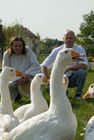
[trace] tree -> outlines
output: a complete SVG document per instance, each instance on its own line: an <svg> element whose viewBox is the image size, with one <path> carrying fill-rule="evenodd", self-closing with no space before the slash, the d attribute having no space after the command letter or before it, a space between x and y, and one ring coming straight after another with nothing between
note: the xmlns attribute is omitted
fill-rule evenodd
<svg viewBox="0 0 94 140"><path fill-rule="evenodd" d="M4 44L5 47L6 45L5 50L7 46L8 48L9 43L15 36L19 36L23 37L23 38L26 43L27 46L28 44L31 48L32 40L34 40L32 39L37 40L37 36L31 32L28 28L24 27L22 27L24 26L19 24L19 23L14 24L16 25L8 26L9 27L3 26L3 32L5 36L5 44L4 42L5 46Z"/></svg>
<svg viewBox="0 0 94 140"><path fill-rule="evenodd" d="M44 42L46 47L46 53L50 53L52 50L54 48L63 44L64 42L57 39L46 38L45 40L44 38Z"/></svg>
<svg viewBox="0 0 94 140"><path fill-rule="evenodd" d="M79 34L80 40L86 44L86 45L90 44L88 45L94 44L94 12L93 9L90 13L83 16L84 22L82 22L82 24L80 26L80 32L82 33Z"/></svg>
<svg viewBox="0 0 94 140"><path fill-rule="evenodd" d="M16 36L21 35L22 31L22 28L20 24L14 24L16 25L5 27L7 26L3 26L3 32L5 36L6 40L6 43L4 44L8 45L11 39Z"/></svg>
<svg viewBox="0 0 94 140"><path fill-rule="evenodd" d="M85 46L87 51L87 54L93 56L94 56L94 52L93 54L94 50L94 11L92 10L91 9L90 13L83 15L83 20L85 21L81 23L80 28L80 34L77 35L78 43L80 43L80 44Z"/></svg>

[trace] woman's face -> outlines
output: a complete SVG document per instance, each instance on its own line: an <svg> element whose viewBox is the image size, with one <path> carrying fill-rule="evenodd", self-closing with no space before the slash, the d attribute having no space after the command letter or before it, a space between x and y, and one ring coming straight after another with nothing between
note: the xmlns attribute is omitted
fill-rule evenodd
<svg viewBox="0 0 94 140"><path fill-rule="evenodd" d="M14 41L12 45L13 52L17 55L23 54L22 53L23 47L23 43L20 41Z"/></svg>

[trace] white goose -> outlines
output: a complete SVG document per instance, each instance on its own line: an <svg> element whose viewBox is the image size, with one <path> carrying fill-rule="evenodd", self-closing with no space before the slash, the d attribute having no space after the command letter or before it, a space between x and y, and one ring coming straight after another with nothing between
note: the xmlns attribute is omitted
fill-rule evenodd
<svg viewBox="0 0 94 140"><path fill-rule="evenodd" d="M87 91L84 95L83 98L84 100L88 98L94 98L94 83L90 85Z"/></svg>
<svg viewBox="0 0 94 140"><path fill-rule="evenodd" d="M73 140L75 136L76 132L77 124L76 118L72 110L71 104L70 103L67 97L63 88L62 81L62 76L67 65L68 66L73 60L75 61L77 60L77 56L84 56L80 54L71 49L66 49L64 50L59 52L56 59L52 70L50 84L50 93L51 97L50 106L47 112L45 112L29 119L18 126L11 131L3 140Z"/></svg>
<svg viewBox="0 0 94 140"><path fill-rule="evenodd" d="M19 119L20 122L22 122L34 116L44 112L48 110L48 106L47 102L42 95L40 87L42 83L43 85L46 81L47 83L47 80L44 75L45 74L39 73L37 74L36 74L31 83L30 88L30 94L32 102L30 104L24 105L20 107L14 111L15 116Z"/></svg>
<svg viewBox="0 0 94 140"><path fill-rule="evenodd" d="M0 130L4 130L2 131L1 132L5 131L3 132L8 132L18 125L19 124L19 120L14 116L11 102L9 91L9 86L8 88L9 84L9 81L12 80L18 76L20 76L23 74L18 71L10 67L5 67L0 74L0 91L1 95L0 110Z"/></svg>
<svg viewBox="0 0 94 140"><path fill-rule="evenodd" d="M94 140L94 116L92 116L88 122L86 126L85 132L85 136L84 140ZM87 91L83 97L84 100L88 98L94 98L94 83L90 85Z"/></svg>

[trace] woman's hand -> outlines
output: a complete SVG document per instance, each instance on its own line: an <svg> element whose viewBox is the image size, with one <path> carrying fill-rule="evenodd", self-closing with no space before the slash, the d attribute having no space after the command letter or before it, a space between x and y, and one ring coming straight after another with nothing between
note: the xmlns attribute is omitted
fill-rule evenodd
<svg viewBox="0 0 94 140"><path fill-rule="evenodd" d="M21 85L26 84L24 83L30 82L30 75L26 74L24 75L18 80L18 84Z"/></svg>

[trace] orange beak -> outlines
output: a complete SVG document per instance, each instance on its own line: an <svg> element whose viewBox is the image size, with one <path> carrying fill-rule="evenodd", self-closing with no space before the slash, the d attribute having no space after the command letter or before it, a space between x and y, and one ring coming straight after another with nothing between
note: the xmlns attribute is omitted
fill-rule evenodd
<svg viewBox="0 0 94 140"><path fill-rule="evenodd" d="M85 61L81 58L78 57L83 57L86 56L82 54L77 52L78 51L72 50L72 60L75 61Z"/></svg>
<svg viewBox="0 0 94 140"><path fill-rule="evenodd" d="M91 97L90 96L89 90L88 90L83 97L83 101L84 100Z"/></svg>
<svg viewBox="0 0 94 140"><path fill-rule="evenodd" d="M16 70L16 76L23 76L25 74L21 72L19 72L21 71Z"/></svg>

